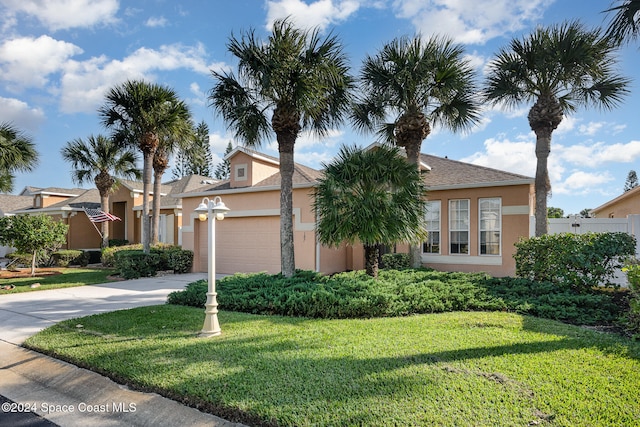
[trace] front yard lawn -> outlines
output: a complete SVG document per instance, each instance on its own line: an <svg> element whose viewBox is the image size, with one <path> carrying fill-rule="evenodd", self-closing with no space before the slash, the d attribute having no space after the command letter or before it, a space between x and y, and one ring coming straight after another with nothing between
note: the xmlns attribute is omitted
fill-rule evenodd
<svg viewBox="0 0 640 427"><path fill-rule="evenodd" d="M197 338L205 316L201 308L165 305L114 312L63 322L27 340L26 346L101 372L119 381L162 394L229 419L250 425L305 426L428 426L628 426L640 424L640 344L621 337L553 321L504 312L458 312L364 319L314 319L250 314L222 311L219 316L224 335L213 338Z"/></svg>
<svg viewBox="0 0 640 427"><path fill-rule="evenodd" d="M30 269L23 269L17 274L14 272L3 270L0 274L0 295L10 293L24 292L80 286L105 283L112 281L109 276L114 274L115 269L93 268L38 268L34 277L29 277ZM30 287L35 284L40 286Z"/></svg>

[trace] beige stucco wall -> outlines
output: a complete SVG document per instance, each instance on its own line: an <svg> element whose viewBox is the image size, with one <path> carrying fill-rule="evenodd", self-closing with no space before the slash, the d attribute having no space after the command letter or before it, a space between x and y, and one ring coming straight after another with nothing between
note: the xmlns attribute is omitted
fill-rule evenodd
<svg viewBox="0 0 640 427"><path fill-rule="evenodd" d="M247 187L252 186L273 175L279 171L278 165L268 162L247 154L243 152L239 152L230 159L230 184L231 188ZM245 175L242 179L237 177L237 168L242 166L245 170Z"/></svg>
<svg viewBox="0 0 640 427"><path fill-rule="evenodd" d="M520 237L528 236L533 193L533 185L522 185L429 191L428 200L441 200L441 254L423 254L422 258L425 265L444 271L484 271L495 276L515 275L514 245ZM264 234L272 236L270 257L279 258L279 236L277 232L279 221L279 189L268 191L242 191L234 193L219 193L224 202L231 210L224 221L216 223L217 230L216 235L224 235L232 243L216 240L216 252L220 254L229 245L235 248L251 248L263 244L254 242L251 234L243 233L245 229L251 228L251 218L270 217L272 221L262 221ZM311 206L313 189L307 188L294 189L293 201L294 211L294 233L296 268L312 270L316 269L318 249L313 229L315 220ZM479 226L478 209L479 198L499 197L501 201L501 255L479 255ZM182 239L183 247L195 251L194 271L207 272L206 237L206 223L199 224L193 211L202 200L202 196L183 199L183 228ZM449 200L470 199L470 231L469 254L459 255L449 253L448 213ZM337 249L319 247L319 270L325 273L364 268L364 253L361 245L344 245ZM235 235L232 230L239 225L239 220L234 224L234 218L242 218L246 221ZM273 273L280 272L278 262L272 262L268 272ZM397 245L398 252L407 251L406 245ZM255 256L256 252L245 250L246 257ZM223 271L217 268L218 272L232 273L237 271ZM234 268L243 268L237 263ZM220 255L215 258L220 262Z"/></svg>
<svg viewBox="0 0 640 427"><path fill-rule="evenodd" d="M625 218L629 215L640 214L640 187L636 187L608 203L600 207L593 210L592 213L596 218Z"/></svg>

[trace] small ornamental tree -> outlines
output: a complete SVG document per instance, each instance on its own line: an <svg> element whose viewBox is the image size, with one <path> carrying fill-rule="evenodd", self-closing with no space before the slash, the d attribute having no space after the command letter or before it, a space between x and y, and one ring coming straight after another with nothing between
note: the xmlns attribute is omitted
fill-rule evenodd
<svg viewBox="0 0 640 427"><path fill-rule="evenodd" d="M0 218L0 244L15 247L18 252L32 254L31 271L31 276L35 276L35 267L37 254L40 252L50 253L62 247L66 242L66 238L68 230L68 225L55 220L51 217L46 215L20 215Z"/></svg>
<svg viewBox="0 0 640 427"><path fill-rule="evenodd" d="M324 176L320 179L315 192L314 210L318 218L316 230L320 243L330 246L337 246L345 242L352 244L359 242L364 245L366 270L368 275L377 277L378 269L378 248L380 244L411 243L416 244L426 239L426 232L424 228L424 215L426 204L424 197L426 190L420 173L414 164L408 163L400 154L398 148L382 146L369 150L364 150L353 147L343 147L333 162L326 166Z"/></svg>

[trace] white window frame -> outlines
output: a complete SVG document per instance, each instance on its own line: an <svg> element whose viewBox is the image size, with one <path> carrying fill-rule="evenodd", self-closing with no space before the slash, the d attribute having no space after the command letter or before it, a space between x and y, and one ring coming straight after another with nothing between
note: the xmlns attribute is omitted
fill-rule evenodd
<svg viewBox="0 0 640 427"><path fill-rule="evenodd" d="M422 243L422 253L432 255L441 254L442 248L442 236L441 225L442 217L441 200L426 201L425 222L425 227L428 233L428 241ZM434 232L438 232L438 251L436 252L425 251L425 248L431 243L432 248L434 243L429 240ZM435 225L436 220L430 217L430 214L437 212L437 228Z"/></svg>
<svg viewBox="0 0 640 427"><path fill-rule="evenodd" d="M470 255L470 213L471 208L470 199L451 199L449 202L449 210L448 214L449 220L449 255ZM452 246L454 241L453 237L453 233L466 233L467 238L466 245L466 252L452 252ZM454 209L454 205L460 204L462 202L466 202L466 218L454 220L453 216L454 212L463 212L461 209ZM467 227L459 227L455 222L459 224L461 220Z"/></svg>
<svg viewBox="0 0 640 427"><path fill-rule="evenodd" d="M489 198L478 198L478 254L481 256L502 256L502 201L500 197L491 197ZM483 212L488 211L482 207L483 201L497 201L498 204L497 219L491 227L486 227L489 221L485 221L483 226ZM483 233L494 233L498 235L498 253L483 253L483 248L482 239Z"/></svg>
<svg viewBox="0 0 640 427"><path fill-rule="evenodd" d="M237 164L239 165L235 165L234 172L234 177L235 181L245 181L249 178L247 177L248 173L247 164Z"/></svg>

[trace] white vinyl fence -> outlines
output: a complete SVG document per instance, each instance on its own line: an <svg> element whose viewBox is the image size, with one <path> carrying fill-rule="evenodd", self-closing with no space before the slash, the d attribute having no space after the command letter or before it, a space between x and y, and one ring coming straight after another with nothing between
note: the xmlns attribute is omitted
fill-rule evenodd
<svg viewBox="0 0 640 427"><path fill-rule="evenodd" d="M636 257L640 259L640 215L630 215L626 218L582 218L578 217L562 218L549 218L549 234L568 233L583 234L589 232L623 232L628 233L636 237ZM626 276L622 271L618 271L616 276L613 282L626 287L627 283ZM530 236L534 236L535 224L535 217L530 216Z"/></svg>

